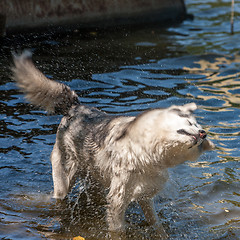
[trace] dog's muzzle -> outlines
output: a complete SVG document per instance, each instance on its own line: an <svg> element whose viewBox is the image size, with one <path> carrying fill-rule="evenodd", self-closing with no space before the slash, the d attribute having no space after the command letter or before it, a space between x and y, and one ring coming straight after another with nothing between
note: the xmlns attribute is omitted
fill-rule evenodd
<svg viewBox="0 0 240 240"><path fill-rule="evenodd" d="M197 144L201 144L203 140L207 137L207 133L203 130L198 130L200 131L196 134L192 134L183 129L180 129L176 131L178 132L176 133L188 136L193 138L193 145L190 147L188 148L192 148L192 147Z"/></svg>

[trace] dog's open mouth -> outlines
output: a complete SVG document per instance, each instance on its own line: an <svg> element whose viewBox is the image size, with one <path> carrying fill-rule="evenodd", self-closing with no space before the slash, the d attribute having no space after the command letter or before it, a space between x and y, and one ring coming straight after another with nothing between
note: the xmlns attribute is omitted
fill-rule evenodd
<svg viewBox="0 0 240 240"><path fill-rule="evenodd" d="M193 145L188 148L191 148L196 145L200 145L206 137L207 135L205 131L203 130L198 130L200 131L196 134L194 134L190 133L183 129L180 129L176 131L178 132L176 133L184 135L191 137L192 137L193 141Z"/></svg>

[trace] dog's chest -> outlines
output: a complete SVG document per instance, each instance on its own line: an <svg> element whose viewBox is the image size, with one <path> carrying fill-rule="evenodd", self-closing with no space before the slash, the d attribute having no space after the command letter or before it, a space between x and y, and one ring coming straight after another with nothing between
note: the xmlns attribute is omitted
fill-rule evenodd
<svg viewBox="0 0 240 240"><path fill-rule="evenodd" d="M135 174L132 178L132 185L129 190L131 191L132 196L133 196L131 200L134 201L140 198L151 198L159 192L163 188L165 184L168 179L168 171L166 170L161 170L160 172L154 173Z"/></svg>

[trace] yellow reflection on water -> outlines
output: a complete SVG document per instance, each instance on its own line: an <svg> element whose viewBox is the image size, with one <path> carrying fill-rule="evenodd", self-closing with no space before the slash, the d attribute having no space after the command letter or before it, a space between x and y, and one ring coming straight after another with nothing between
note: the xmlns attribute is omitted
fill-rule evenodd
<svg viewBox="0 0 240 240"><path fill-rule="evenodd" d="M239 80L240 72L240 64L240 56L236 55L235 57L224 56L216 57L213 61L208 60L207 54L202 57L204 58L193 62L198 66L190 67L184 66L186 67L182 68L190 73L200 74L204 75L204 78L195 83L204 93L209 92L209 95L204 94L197 97L206 101L212 99L214 93L214 97L224 101L223 107L229 107L235 104L240 104L240 78ZM225 65L229 66L233 66L232 68L226 69ZM227 71L232 70L234 71Z"/></svg>

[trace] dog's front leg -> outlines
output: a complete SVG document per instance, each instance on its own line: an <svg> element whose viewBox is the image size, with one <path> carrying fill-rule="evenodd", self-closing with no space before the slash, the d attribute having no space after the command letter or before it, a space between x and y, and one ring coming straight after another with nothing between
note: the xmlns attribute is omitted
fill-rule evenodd
<svg viewBox="0 0 240 240"><path fill-rule="evenodd" d="M146 220L150 226L153 226L155 231L156 235L162 239L167 239L168 237L168 236L163 227L161 223L158 218L158 217L154 208L153 200L149 199L142 199L138 201L144 214Z"/></svg>
<svg viewBox="0 0 240 240"><path fill-rule="evenodd" d="M64 198L67 194L73 183L74 177L77 170L76 162L71 159L68 159L68 163L65 157L63 155L63 148L61 151L58 145L58 142L56 142L53 149L51 156L52 170L52 175L54 186L54 192L53 197L57 199L64 199Z"/></svg>
<svg viewBox="0 0 240 240"><path fill-rule="evenodd" d="M123 173L119 174L117 174L112 178L110 187L109 192L107 196L107 200L108 204L107 209L107 218L108 228L110 232L112 239L124 239L125 237L125 212L129 202L128 194L126 192L128 183L128 179L127 174Z"/></svg>
<svg viewBox="0 0 240 240"><path fill-rule="evenodd" d="M153 205L153 201L150 199L142 199L138 201L139 205L140 205L145 217L145 218L149 225L155 225L159 220Z"/></svg>

